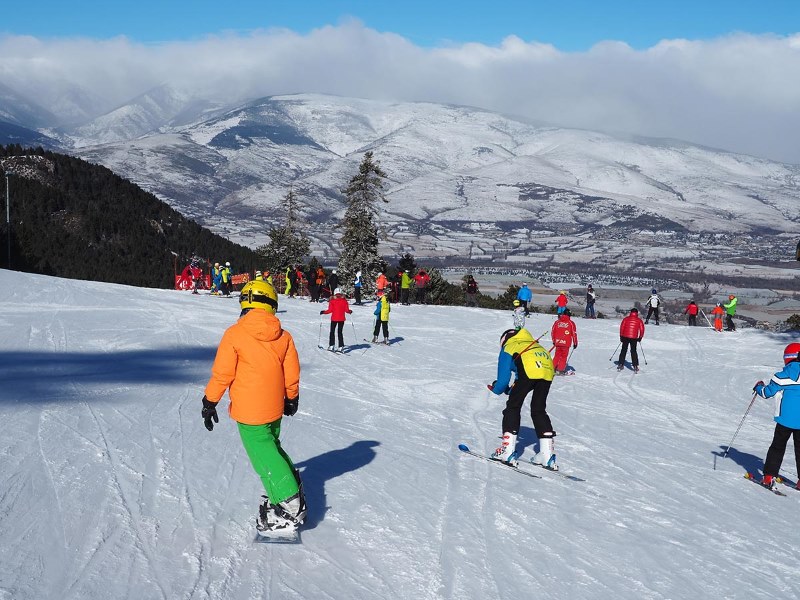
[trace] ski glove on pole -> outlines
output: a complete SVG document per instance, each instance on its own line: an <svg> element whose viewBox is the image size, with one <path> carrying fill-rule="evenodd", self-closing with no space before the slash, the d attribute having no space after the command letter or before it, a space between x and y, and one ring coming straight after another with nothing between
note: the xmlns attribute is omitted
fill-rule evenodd
<svg viewBox="0 0 800 600"><path fill-rule="evenodd" d="M284 401L284 415L289 416L293 416L297 412L299 403L299 396L293 399L285 398Z"/></svg>
<svg viewBox="0 0 800 600"><path fill-rule="evenodd" d="M759 393L761 389L765 386L764 382L761 380L754 385L753 390L755 393Z"/></svg>
<svg viewBox="0 0 800 600"><path fill-rule="evenodd" d="M205 395L202 400L203 404L203 408L201 413L204 420L204 424L208 431L212 431L215 423L219 423L219 419L216 410L217 403L209 401Z"/></svg>

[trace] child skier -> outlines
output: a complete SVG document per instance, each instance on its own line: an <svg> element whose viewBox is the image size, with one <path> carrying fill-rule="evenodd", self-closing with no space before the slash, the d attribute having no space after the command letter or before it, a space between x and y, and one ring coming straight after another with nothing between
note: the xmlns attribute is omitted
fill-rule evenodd
<svg viewBox="0 0 800 600"><path fill-rule="evenodd" d="M277 294L272 286L262 281L251 281L244 286L240 295L241 314L239 320L226 330L219 345L212 369L212 375L205 389L202 414L206 428L210 431L219 420L215 408L227 389L230 397L229 415L236 421L241 439L247 454L266 491L266 499L260 506L256 529L261 533L293 533L306 517L306 506L299 474L279 442L282 415L291 416L298 410L300 365L292 336L284 330L275 314L277 310Z"/></svg>
<svg viewBox="0 0 800 600"><path fill-rule="evenodd" d="M765 385L763 381L757 382L752 390L763 398L777 397L775 419L776 423L773 439L764 462L764 474L762 482L765 486L773 488L776 484L788 440L793 437L796 466L800 474L800 342L787 345L784 351L784 368L773 375L769 383ZM800 491L800 481L795 485Z"/></svg>
<svg viewBox="0 0 800 600"><path fill-rule="evenodd" d="M564 290L560 290L558 296L555 301L557 308L557 314L559 315L563 314L566 309L568 302L567 292Z"/></svg>
<svg viewBox="0 0 800 600"><path fill-rule="evenodd" d="M378 300L373 314L374 314L376 318L373 335L372 343L378 343L378 335L381 328L383 329L384 344L389 344L389 335L388 328L389 314L391 309L388 297L389 296L383 293Z"/></svg>
<svg viewBox="0 0 800 600"><path fill-rule="evenodd" d="M330 298L327 310L320 311L320 315L326 314L330 314L331 318L328 350L342 352L344 351L343 328L346 319L345 314L353 314L341 288L335 288L334 295ZM335 334L338 329L338 348L334 348Z"/></svg>
<svg viewBox="0 0 800 600"><path fill-rule="evenodd" d="M714 329L719 332L722 332L723 328L723 320L722 315L724 315L725 311L721 303L717 303L715 307L711 312L714 317Z"/></svg>
<svg viewBox="0 0 800 600"><path fill-rule="evenodd" d="M645 331L645 327L638 315L638 309L632 308L628 316L623 319L620 326L620 333L621 349L617 365L618 371L624 369L626 355L629 345L631 352L631 359L634 372L638 372L638 356L636 348L638 342L641 342Z"/></svg>
<svg viewBox="0 0 800 600"><path fill-rule="evenodd" d="M571 319L571 315L569 309L565 309L563 313L559 315L552 327L551 332L551 337L555 350L555 355L553 361L556 375L565 375L567 372L567 363L571 345L572 349L577 348L578 342L576 327L575 323Z"/></svg>
<svg viewBox="0 0 800 600"><path fill-rule="evenodd" d="M515 329L521 329L525 324L525 308L522 304L520 300L515 299L513 302L514 307L512 311L513 325Z"/></svg>
<svg viewBox="0 0 800 600"><path fill-rule="evenodd" d="M521 422L521 410L527 394L532 392L531 405L531 415L536 433L539 440L539 452L533 457L533 462L558 471L554 449L554 439L556 435L546 410L546 401L554 374L553 363L549 353L538 343L525 328L517 330L510 329L501 334L501 347L497 368L497 379L487 386L494 395L509 394L502 420L502 445L491 455L492 459L509 463L513 465L517 464L516 442ZM517 376L513 385L509 386L512 373Z"/></svg>

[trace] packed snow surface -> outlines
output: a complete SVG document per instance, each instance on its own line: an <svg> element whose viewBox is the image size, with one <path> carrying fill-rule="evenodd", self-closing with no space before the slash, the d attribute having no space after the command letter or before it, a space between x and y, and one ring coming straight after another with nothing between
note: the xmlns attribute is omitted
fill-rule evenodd
<svg viewBox="0 0 800 600"><path fill-rule="evenodd" d="M485 389L494 378L499 334L511 325L511 312L455 307L393 306L390 347L369 346L372 306L357 307L344 332L351 351L339 357L316 347L328 332L318 304L281 298L279 316L296 341L302 364L300 411L283 423L282 442L302 472L310 509L300 545L253 544L255 515L262 491L226 411L212 433L203 427L200 402L219 338L238 315L237 299L44 277L0 270L0 331L0 599L225 598L381 599L592 598L640 599L793 598L800 596L798 515L800 494L787 487L781 498L742 479L746 470L759 471L773 432L772 401L757 400L725 460L721 457L750 402L753 383L778 371L786 338L753 330L719 334L707 328L647 326L641 373L617 372L609 360L618 341L618 320L577 320L580 345L570 360L578 374L555 380L548 400L561 470L587 480L573 483L537 468L542 479L529 478L457 451L458 442L487 453L497 447L503 402ZM534 453L535 437L526 403L520 435L523 466ZM527 325L535 337L550 330L553 316L534 314ZM792 482L797 477L790 444L783 470Z"/></svg>

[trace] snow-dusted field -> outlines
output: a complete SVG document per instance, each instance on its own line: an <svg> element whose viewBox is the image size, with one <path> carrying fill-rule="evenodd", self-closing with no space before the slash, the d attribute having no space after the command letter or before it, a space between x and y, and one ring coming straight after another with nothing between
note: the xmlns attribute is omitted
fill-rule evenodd
<svg viewBox="0 0 800 600"><path fill-rule="evenodd" d="M727 446L750 400L752 383L777 371L787 338L751 330L728 334L677 326L647 327L642 373L615 372L609 359L618 341L616 320L577 321L580 343L571 360L578 375L555 380L549 399L561 469L587 479L580 484L542 472L543 480L530 479L457 452L459 441L486 452L496 447L503 404L485 390L494 377L499 334L511 324L510 313L463 308L394 306L391 321L393 347L371 347L361 340L369 335L372 307L354 308L355 327L345 326L351 353L338 357L316 348L320 335L319 305L281 298L280 317L297 342L302 364L300 412L284 422L283 443L302 471L309 503L309 518L299 547L252 544L254 520L261 490L232 424L225 414L213 432L204 430L199 403L221 333L238 317L237 300L44 277L0 270L0 423L0 599L233 598L332 599L643 598L797 598L800 534L795 528L800 492L780 498L742 479L745 470L759 470L772 434L771 401L756 403L725 461L714 456ZM533 454L534 434L525 405L521 439L524 462ZM528 329L537 336L550 328L552 316L533 315ZM790 445L783 471L794 480L796 472Z"/></svg>

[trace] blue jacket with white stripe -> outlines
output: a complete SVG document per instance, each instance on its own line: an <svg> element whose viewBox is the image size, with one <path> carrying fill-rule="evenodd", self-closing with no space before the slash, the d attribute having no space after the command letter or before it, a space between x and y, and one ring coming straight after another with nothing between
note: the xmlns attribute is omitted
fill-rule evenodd
<svg viewBox="0 0 800 600"><path fill-rule="evenodd" d="M768 384L757 385L755 390L758 395L764 398L776 397L776 403L774 420L785 427L793 429L800 429L800 361L795 361L786 365L782 371L775 373Z"/></svg>

